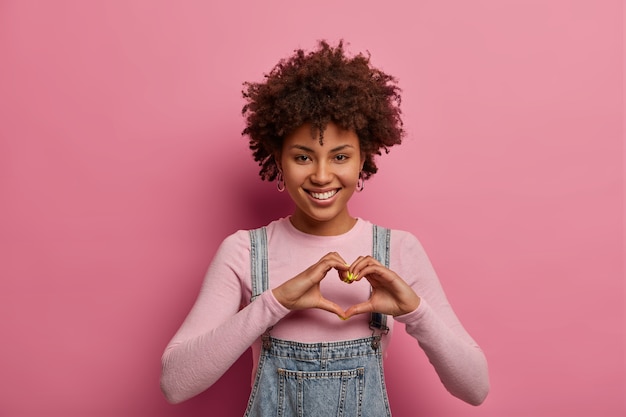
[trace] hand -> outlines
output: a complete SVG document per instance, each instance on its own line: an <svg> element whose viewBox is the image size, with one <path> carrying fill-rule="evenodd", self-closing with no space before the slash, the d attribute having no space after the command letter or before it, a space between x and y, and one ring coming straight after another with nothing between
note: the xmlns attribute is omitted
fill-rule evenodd
<svg viewBox="0 0 626 417"><path fill-rule="evenodd" d="M311 266L301 273L272 290L275 297L282 305L291 310L298 310L312 308L317 308L331 312L336 314L340 317L345 318L345 313L341 307L335 303L323 297L320 290L320 283L331 269L336 269L341 273L349 267L337 252L331 252L321 258L318 262Z"/></svg>
<svg viewBox="0 0 626 417"><path fill-rule="evenodd" d="M384 266L371 256L361 256L354 262L350 266L348 270L340 273L340 278L349 283L360 280L365 277L372 287L372 292L370 298L364 302L352 306L347 309L345 313L346 319L355 315L365 313L378 312L394 316L405 314L413 311L419 306L420 298L406 282L394 272Z"/></svg>

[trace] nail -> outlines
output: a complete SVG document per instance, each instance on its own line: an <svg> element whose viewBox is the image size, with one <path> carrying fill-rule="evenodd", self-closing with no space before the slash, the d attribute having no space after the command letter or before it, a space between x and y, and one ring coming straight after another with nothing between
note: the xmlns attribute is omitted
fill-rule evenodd
<svg viewBox="0 0 626 417"><path fill-rule="evenodd" d="M347 274L345 282L349 282L349 283L354 281L358 278L358 274L354 274L350 272L347 272Z"/></svg>

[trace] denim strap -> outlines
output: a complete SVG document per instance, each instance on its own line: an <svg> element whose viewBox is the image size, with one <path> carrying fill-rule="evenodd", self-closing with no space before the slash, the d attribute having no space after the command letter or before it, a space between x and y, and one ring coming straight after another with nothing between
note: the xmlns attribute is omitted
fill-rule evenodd
<svg viewBox="0 0 626 417"><path fill-rule="evenodd" d="M267 290L269 286L267 268L268 268L267 251L267 240L266 229L265 227L249 230L250 242L251 278L252 288L252 294L251 301L253 301L266 290Z"/></svg>
<svg viewBox="0 0 626 417"><path fill-rule="evenodd" d="M389 267L390 245L390 239L391 233L390 229L374 225L373 226L373 257L383 264L387 268ZM386 325L387 317L381 313L373 312L370 319L370 327L373 329L377 329L386 333L389 329Z"/></svg>

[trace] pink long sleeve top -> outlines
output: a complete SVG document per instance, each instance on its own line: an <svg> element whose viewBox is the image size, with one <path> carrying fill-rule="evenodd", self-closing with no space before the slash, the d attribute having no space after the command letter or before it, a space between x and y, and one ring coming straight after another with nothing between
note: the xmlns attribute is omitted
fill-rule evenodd
<svg viewBox="0 0 626 417"><path fill-rule="evenodd" d="M210 265L196 301L184 322L167 346L162 357L161 387L168 401L177 403L199 394L217 381L248 348L252 346L254 376L261 349L260 337L270 326L273 337L307 343L337 341L369 337L373 333L368 325L369 315L363 314L344 321L332 313L317 309L290 311L280 304L269 289L251 303L250 244L248 231L239 230L224 240ZM480 348L466 331L451 308L434 270L423 248L415 236L408 232L392 229L389 267L407 282L422 300L415 311L393 318L405 325L406 331L417 340L446 388L451 394L471 404L481 404L489 391L489 381L486 359ZM361 219L345 234L334 236L317 236L306 234L294 228L287 217L270 223L267 227L268 257L270 288L274 288L305 270L329 252L338 252L348 264L359 256L372 254L372 223ZM348 285L340 280L336 271L331 270L321 284L322 294L345 309L368 298L370 289L366 279ZM390 316L387 321L391 331L383 338L382 349L386 348L393 331L393 320Z"/></svg>

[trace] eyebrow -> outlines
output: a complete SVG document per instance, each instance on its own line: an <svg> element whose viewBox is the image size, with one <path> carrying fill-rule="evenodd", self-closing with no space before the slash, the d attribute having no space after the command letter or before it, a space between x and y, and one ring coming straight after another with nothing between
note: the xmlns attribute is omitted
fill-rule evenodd
<svg viewBox="0 0 626 417"><path fill-rule="evenodd" d="M296 144L296 145L291 146L290 150L291 149L299 149L308 152L314 153L315 151L312 149L308 147L301 145ZM341 145L334 148L330 150L331 153L340 151L345 149L346 148L350 148L354 149L353 145L346 144L345 145Z"/></svg>

